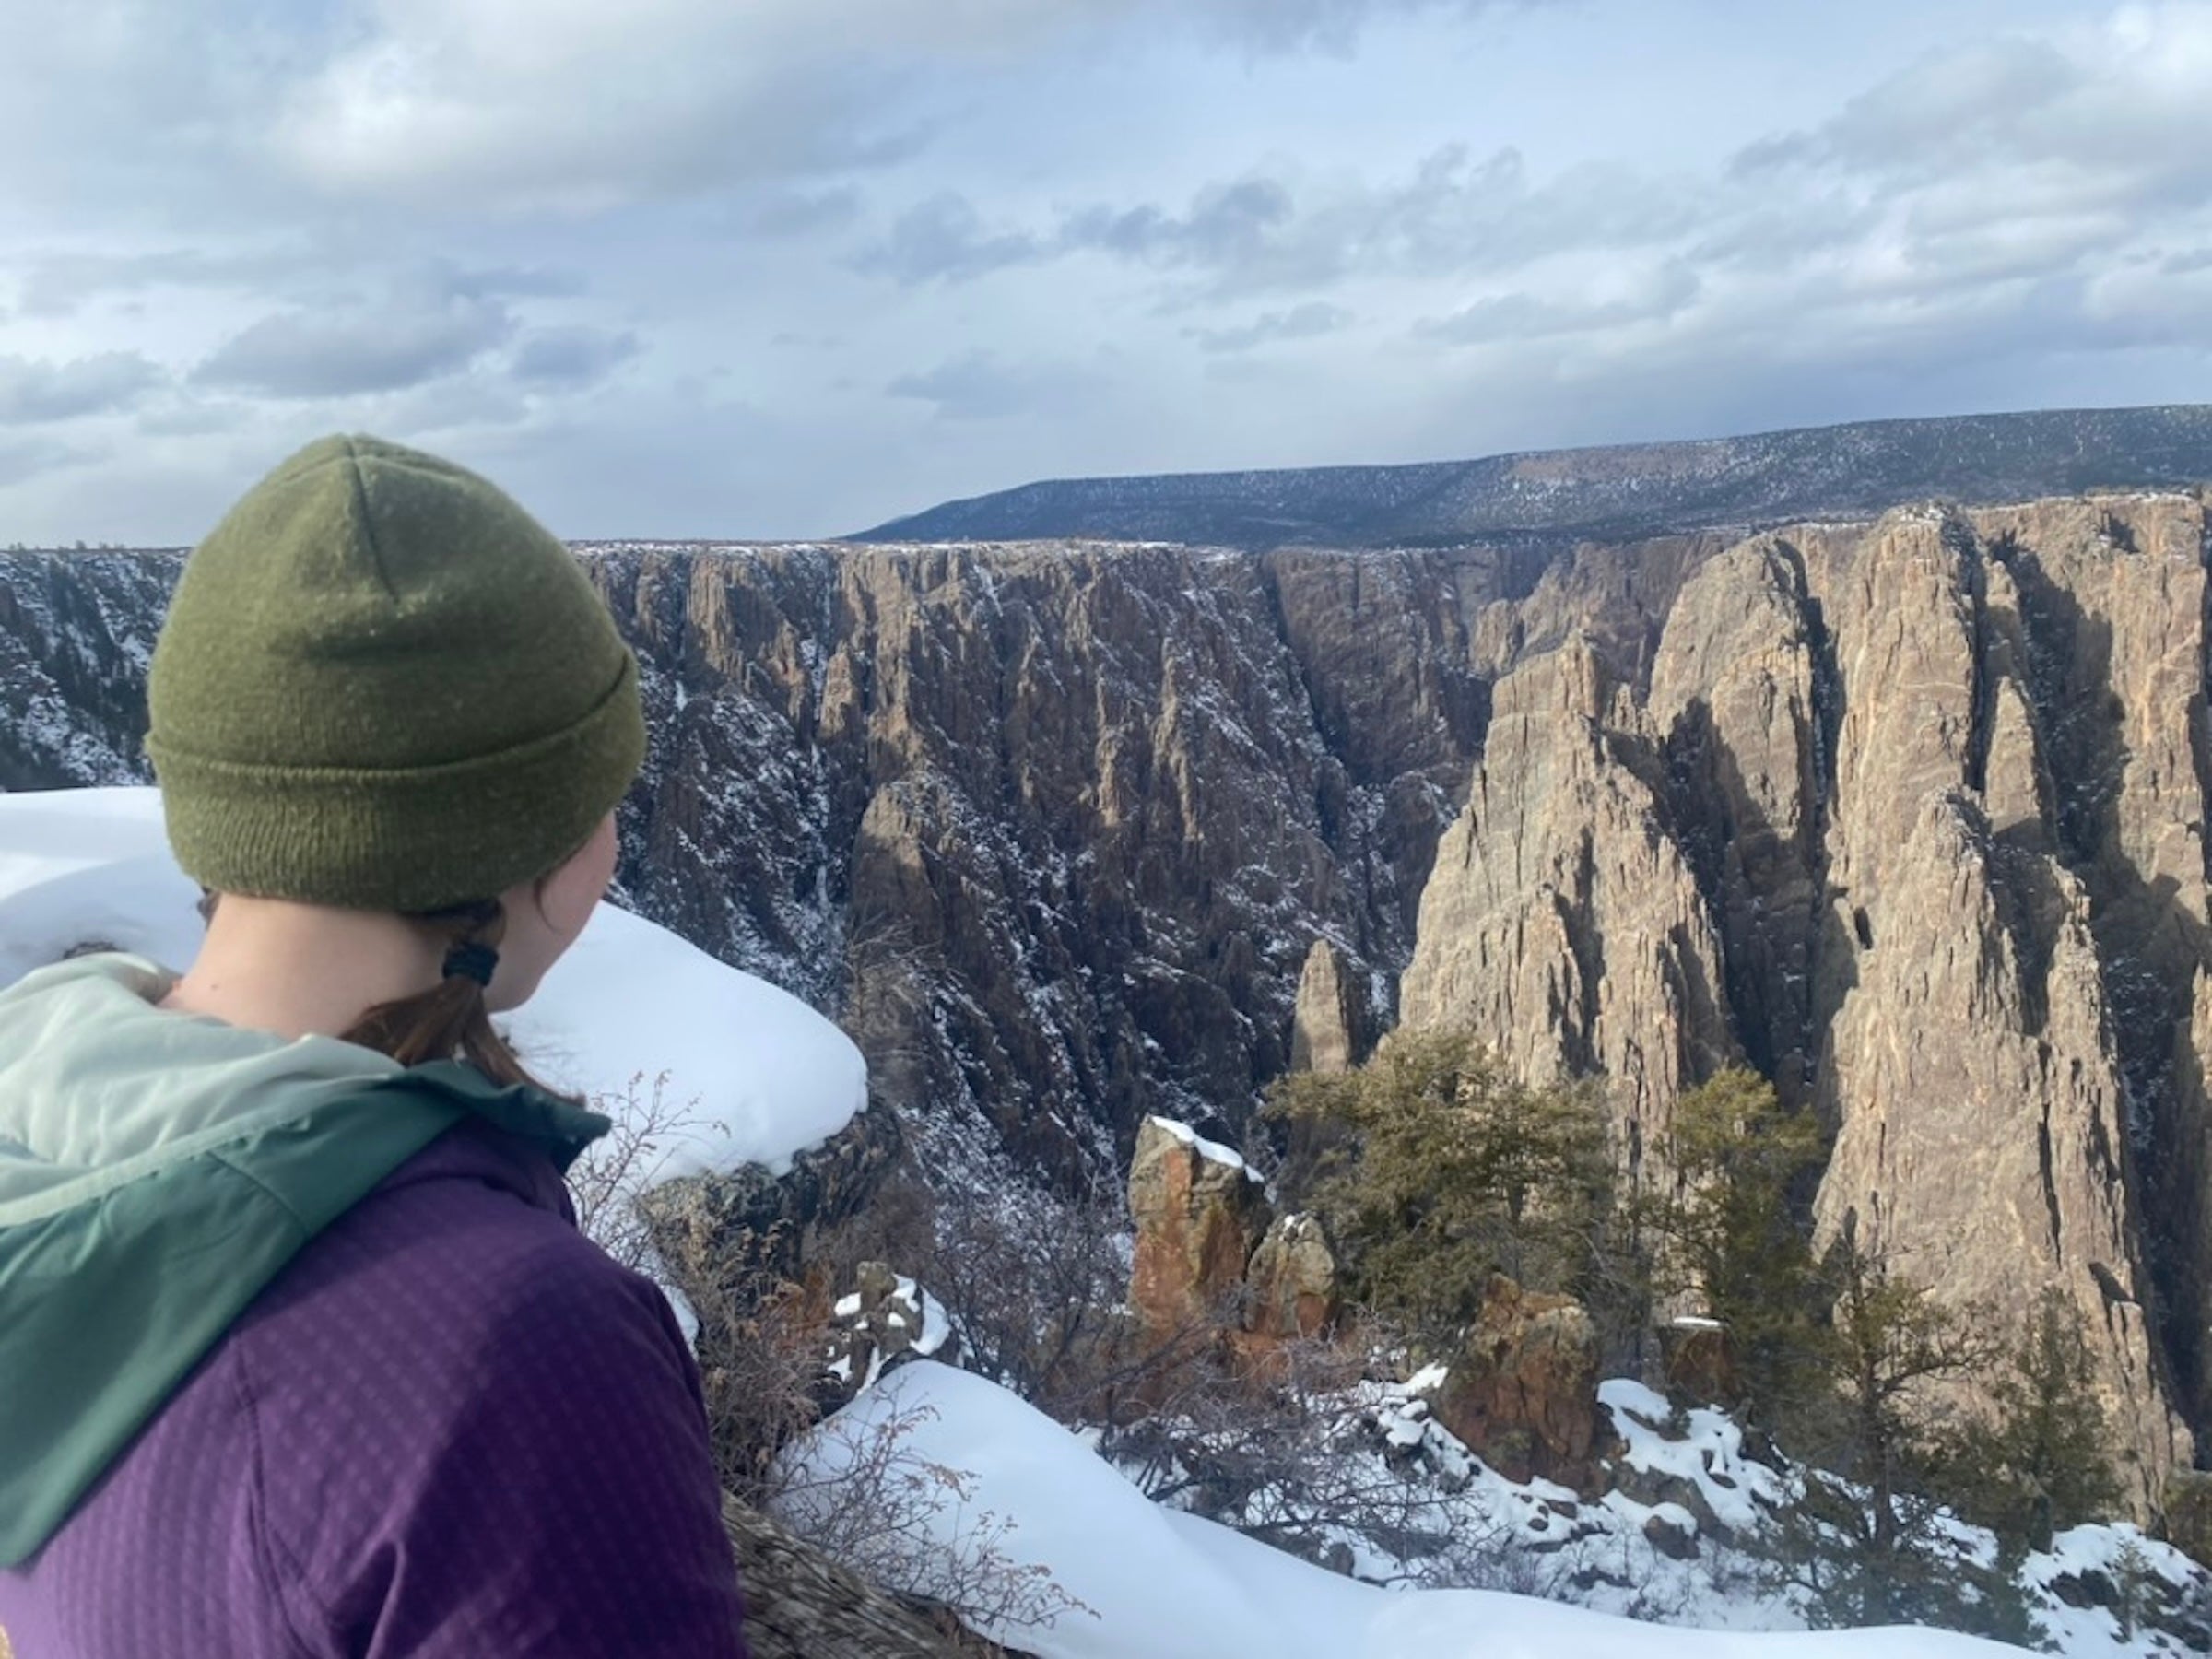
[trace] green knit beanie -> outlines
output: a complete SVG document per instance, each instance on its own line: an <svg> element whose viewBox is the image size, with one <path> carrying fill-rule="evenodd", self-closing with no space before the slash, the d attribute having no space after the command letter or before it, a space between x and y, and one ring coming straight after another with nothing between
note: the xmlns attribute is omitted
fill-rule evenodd
<svg viewBox="0 0 2212 1659"><path fill-rule="evenodd" d="M494 485L441 459L365 437L332 437L294 454L242 498L190 557L151 660L147 750L161 785L170 840L182 869L210 889L386 912L425 911L492 896L551 870L584 842L637 774L645 743L634 659L571 552Z"/></svg>

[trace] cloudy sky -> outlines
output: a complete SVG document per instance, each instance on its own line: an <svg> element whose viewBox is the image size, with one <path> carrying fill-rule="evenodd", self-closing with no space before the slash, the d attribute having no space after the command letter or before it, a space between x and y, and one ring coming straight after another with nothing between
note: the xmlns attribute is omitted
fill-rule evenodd
<svg viewBox="0 0 2212 1659"><path fill-rule="evenodd" d="M242 487L297 443L333 429L368 429L450 453L493 474L565 535L819 536L1037 477L1429 459L1899 415L2212 399L2212 3L2103 5L2077 0L0 0L0 542L191 542Z"/></svg>

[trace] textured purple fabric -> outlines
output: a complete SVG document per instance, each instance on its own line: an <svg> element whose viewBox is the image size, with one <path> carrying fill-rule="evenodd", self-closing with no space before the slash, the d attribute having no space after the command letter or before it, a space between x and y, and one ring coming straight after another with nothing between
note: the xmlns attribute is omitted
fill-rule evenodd
<svg viewBox="0 0 2212 1659"><path fill-rule="evenodd" d="M650 1282L616 1265L575 1230L553 1164L527 1143L468 1122L419 1153L293 1260L41 1554L0 1581L0 1622L20 1659L425 1659L643 1654L742 1659L741 1612L694 1364L665 1300Z"/></svg>

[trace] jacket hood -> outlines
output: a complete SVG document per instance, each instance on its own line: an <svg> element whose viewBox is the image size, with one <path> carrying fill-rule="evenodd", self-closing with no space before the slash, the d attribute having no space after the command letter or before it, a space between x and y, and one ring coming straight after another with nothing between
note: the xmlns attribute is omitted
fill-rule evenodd
<svg viewBox="0 0 2212 1659"><path fill-rule="evenodd" d="M156 1007L175 977L142 958L103 953L43 968L0 994L0 1569L33 1555L182 1381L301 1246L461 1117L473 1114L547 1144L562 1168L606 1121L528 1089L500 1088L457 1063L406 1068L371 1050L326 1037L292 1040Z"/></svg>
<svg viewBox="0 0 2212 1659"><path fill-rule="evenodd" d="M65 961L29 975L0 994L0 1229L91 1200L101 1192L184 1160L263 1122L298 1116L319 1099L336 1098L403 1069L373 1050L327 1038L286 1039L155 1006L175 982L174 975L141 957L104 953Z"/></svg>

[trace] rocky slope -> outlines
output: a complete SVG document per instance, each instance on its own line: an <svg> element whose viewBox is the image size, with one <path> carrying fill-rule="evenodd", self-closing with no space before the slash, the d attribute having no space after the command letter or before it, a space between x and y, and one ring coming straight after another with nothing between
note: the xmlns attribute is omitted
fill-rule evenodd
<svg viewBox="0 0 2212 1659"><path fill-rule="evenodd" d="M1973 512L1900 511L1869 526L1808 526L1753 538L1701 563L1675 595L1648 668L1581 641L1507 671L1466 811L1442 840L1403 996L1408 1022L1476 1025L1535 1072L1607 1072L1630 1158L1652 1138L1680 1088L1740 1057L1773 1077L1787 1099L1819 1112L1836 1136L1816 1209L1824 1234L1846 1230L1946 1297L2019 1316L2046 1284L2065 1288L2088 1321L2107 1405L2132 1448L2136 1498L2150 1503L2192 1449L2178 1411L2203 1418L2206 1316L2205 1166L2206 515L2198 498L2168 494Z"/></svg>
<svg viewBox="0 0 2212 1659"><path fill-rule="evenodd" d="M860 534L863 540L1155 539L1262 549L1289 545L1340 547L1454 543L1473 538L1520 538L1556 548L1577 537L1614 540L1699 527L1754 528L1798 519L1870 515L1921 498L1993 503L2093 489L2189 486L2212 476L2212 406L2180 406L1866 422L1724 439L1510 454L1461 462L1047 481L941 505Z"/></svg>

